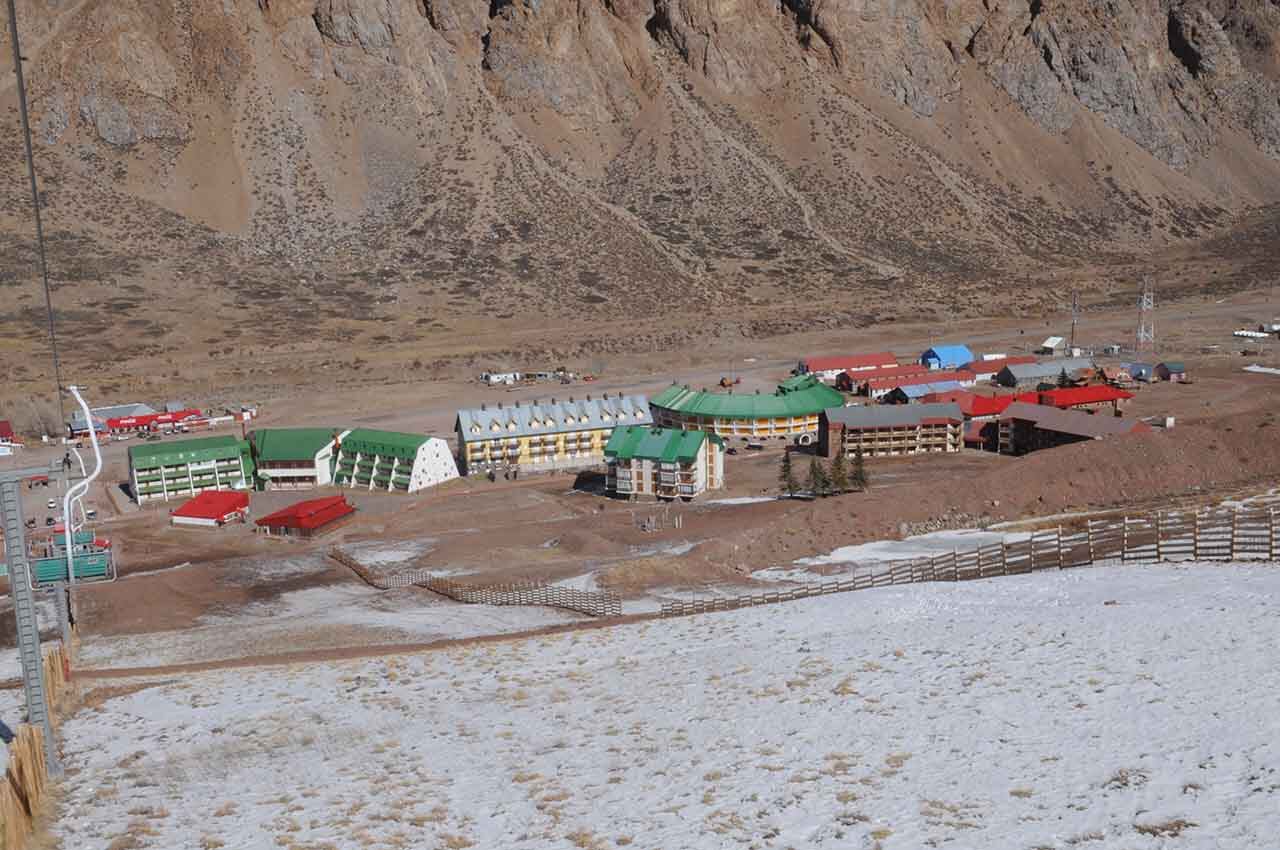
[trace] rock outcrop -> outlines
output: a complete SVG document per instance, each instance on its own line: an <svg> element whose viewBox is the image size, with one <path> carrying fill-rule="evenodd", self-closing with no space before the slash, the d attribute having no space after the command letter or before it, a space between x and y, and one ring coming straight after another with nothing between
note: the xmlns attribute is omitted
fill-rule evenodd
<svg viewBox="0 0 1280 850"><path fill-rule="evenodd" d="M711 305L767 303L779 293L811 303L835 296L858 322L885 315L907 290L917 296L920 316L970 309L956 294L960 280L1028 281L1027 269L1074 268L1095 258L1197 238L1252 208L1280 200L1280 7L1271 0L539 0L131 0L59 8L27 0L20 4L37 137L59 176L48 202L110 245L163 233L227 257L285 257L294 268L350 268L355 261L384 270L355 287L383 299L382 280L401 280L396 296L445 311L462 305L493 317L524 309L592 315L624 292L638 313L665 309L655 278L680 286L683 296ZM130 206L164 227L130 226L92 212ZM773 323L810 321L773 315Z"/></svg>

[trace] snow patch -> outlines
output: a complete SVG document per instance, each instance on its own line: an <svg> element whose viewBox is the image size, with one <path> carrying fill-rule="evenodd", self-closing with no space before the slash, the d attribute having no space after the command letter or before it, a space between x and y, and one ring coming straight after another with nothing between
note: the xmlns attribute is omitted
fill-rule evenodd
<svg viewBox="0 0 1280 850"><path fill-rule="evenodd" d="M1280 687L1274 637L1280 629L1280 572L1273 567L1214 564L1069 570L977 582L892 587L709 615L374 660L207 672L154 683L66 720L62 737L67 771L53 837L64 847L107 847L145 819L148 844L158 847L351 846L353 834L366 846L561 848L613 845L623 835L644 847L721 848L750 846L914 850L923 847L1273 848L1280 751L1269 706Z"/></svg>

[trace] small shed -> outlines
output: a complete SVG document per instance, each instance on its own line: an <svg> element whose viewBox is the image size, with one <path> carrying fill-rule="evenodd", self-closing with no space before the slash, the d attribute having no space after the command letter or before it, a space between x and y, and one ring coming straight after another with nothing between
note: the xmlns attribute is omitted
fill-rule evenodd
<svg viewBox="0 0 1280 850"><path fill-rule="evenodd" d="M1066 354L1067 348L1066 340L1060 336L1049 336L1041 345L1038 350L1039 354L1051 356L1062 356Z"/></svg>
<svg viewBox="0 0 1280 850"><path fill-rule="evenodd" d="M1158 364L1155 368L1155 375L1158 380L1165 381L1183 383L1188 381L1185 364L1179 361L1165 361Z"/></svg>
<svg viewBox="0 0 1280 850"><path fill-rule="evenodd" d="M270 535L309 537L322 532L334 523L354 513L356 509L342 494L299 502L260 518L255 523L261 530Z"/></svg>
<svg viewBox="0 0 1280 850"><path fill-rule="evenodd" d="M921 354L920 362L932 370L953 370L970 362L975 359L971 351L967 346L958 344L935 345Z"/></svg>
<svg viewBox="0 0 1280 850"><path fill-rule="evenodd" d="M1149 383L1157 379L1155 375L1155 366L1151 364L1134 362L1122 364L1122 368L1127 371L1133 380L1139 382Z"/></svg>
<svg viewBox="0 0 1280 850"><path fill-rule="evenodd" d="M15 435L10 422L7 420L0 420L0 444L8 444L14 441Z"/></svg>
<svg viewBox="0 0 1280 850"><path fill-rule="evenodd" d="M219 527L231 522L243 521L248 512L249 504L249 496L246 492L209 490L200 493L189 500L171 514L171 523L176 526Z"/></svg>

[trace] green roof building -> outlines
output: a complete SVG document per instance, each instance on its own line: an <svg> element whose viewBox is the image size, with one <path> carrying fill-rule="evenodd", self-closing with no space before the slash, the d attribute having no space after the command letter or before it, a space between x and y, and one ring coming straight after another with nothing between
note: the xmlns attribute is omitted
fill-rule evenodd
<svg viewBox="0 0 1280 850"><path fill-rule="evenodd" d="M622 426L614 430L604 450L605 459L608 465L606 484L608 492L632 498L651 496L660 499L682 499L688 501L709 489L723 488L724 441L718 436L707 431L674 429L651 426Z"/></svg>
<svg viewBox="0 0 1280 850"><path fill-rule="evenodd" d="M249 442L229 435L131 446L129 450L130 482L135 499L139 502L189 497L206 490L248 489L253 481L254 463Z"/></svg>
<svg viewBox="0 0 1280 850"><path fill-rule="evenodd" d="M459 477L456 463L445 440L423 435L368 429L353 429L340 435L335 447L336 463L333 482L342 487L410 493Z"/></svg>
<svg viewBox="0 0 1280 850"><path fill-rule="evenodd" d="M256 430L250 434L254 452L257 488L264 490L295 489L308 489L333 483L334 451L335 440L347 431L333 428L273 428Z"/></svg>
<svg viewBox="0 0 1280 850"><path fill-rule="evenodd" d="M799 375L786 380L771 394L715 393L674 384L649 400L654 422L663 427L706 431L724 438L737 436L747 439L777 438L792 439L806 446L816 439L821 411L845 405L844 395L810 375Z"/></svg>

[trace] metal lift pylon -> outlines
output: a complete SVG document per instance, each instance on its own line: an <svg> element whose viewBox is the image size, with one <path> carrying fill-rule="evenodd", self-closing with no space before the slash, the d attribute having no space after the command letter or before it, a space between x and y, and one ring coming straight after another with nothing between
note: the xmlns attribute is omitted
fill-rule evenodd
<svg viewBox="0 0 1280 850"><path fill-rule="evenodd" d="M15 614L18 648L24 684L28 722L42 729L47 767L50 777L60 777L62 773L49 712L43 660L28 555L28 550L21 499L21 481L32 476L58 473L60 464L56 463L47 468L40 467L0 471L0 523L3 527L10 588Z"/></svg>

